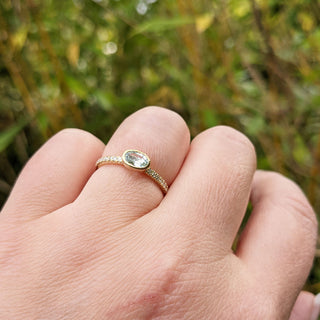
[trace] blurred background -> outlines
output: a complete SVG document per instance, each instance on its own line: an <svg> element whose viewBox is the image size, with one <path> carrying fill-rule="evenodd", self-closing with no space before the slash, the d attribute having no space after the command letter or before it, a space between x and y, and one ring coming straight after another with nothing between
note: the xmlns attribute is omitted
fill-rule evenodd
<svg viewBox="0 0 320 320"><path fill-rule="evenodd" d="M174 110L183 116L190 128L192 136L207 128L220 124L229 125L245 133L256 146L259 168L278 171L295 180L303 189L316 210L320 213L320 3L316 0L293 0L289 2L280 0L196 0L74 0L67 1L39 0L0 0L0 206L4 203L18 174L31 155L54 133L66 127L77 127L91 132L106 142L123 119L145 105L158 105ZM314 267L305 288L315 293L320 292L320 245L319 241Z"/></svg>

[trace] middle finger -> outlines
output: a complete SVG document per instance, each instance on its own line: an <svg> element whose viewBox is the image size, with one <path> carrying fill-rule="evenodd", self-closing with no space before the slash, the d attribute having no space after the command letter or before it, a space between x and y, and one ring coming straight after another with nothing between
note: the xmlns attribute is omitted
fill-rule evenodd
<svg viewBox="0 0 320 320"><path fill-rule="evenodd" d="M171 188L171 192L161 204L161 208L171 216L167 217L173 225L183 223L186 229L191 229L199 235L214 237L214 245L216 246L220 243L220 247L230 250L246 209L250 193L252 180L256 167L256 158L254 148L250 141L241 133L231 128L223 126L218 126L199 134L192 142L189 153L181 170Z"/></svg>

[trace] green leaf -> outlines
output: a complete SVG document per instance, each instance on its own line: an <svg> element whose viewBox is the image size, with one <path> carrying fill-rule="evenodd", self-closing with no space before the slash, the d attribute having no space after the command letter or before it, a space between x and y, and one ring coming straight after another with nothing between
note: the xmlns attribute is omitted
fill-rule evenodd
<svg viewBox="0 0 320 320"><path fill-rule="evenodd" d="M20 51L24 46L26 42L28 34L28 30L26 26L24 25L23 25L12 35L11 40L12 44L15 50L16 50Z"/></svg>
<svg viewBox="0 0 320 320"><path fill-rule="evenodd" d="M42 133L45 133L48 128L49 124L49 120L48 115L44 112L38 112L36 116L37 123L39 128Z"/></svg>
<svg viewBox="0 0 320 320"><path fill-rule="evenodd" d="M75 78L71 76L67 76L66 79L66 81L68 85L72 92L76 94L80 99L84 99L87 97L88 93L87 87L84 84L84 83Z"/></svg>
<svg viewBox="0 0 320 320"><path fill-rule="evenodd" d="M245 123L246 127L246 131L250 136L254 137L259 135L266 127L267 126L265 120L262 116L258 115L254 116L256 117L251 118L247 118L247 121L242 121Z"/></svg>
<svg viewBox="0 0 320 320"><path fill-rule="evenodd" d="M202 33L208 29L211 25L213 21L214 15L212 12L208 12L210 13L206 13L197 17L195 23L196 21L196 28L198 33Z"/></svg>
<svg viewBox="0 0 320 320"><path fill-rule="evenodd" d="M10 127L4 131L0 133L0 152L4 151L12 142L18 134L29 121L30 120L24 119L22 119L22 120L15 124Z"/></svg>
<svg viewBox="0 0 320 320"><path fill-rule="evenodd" d="M219 120L213 110L211 110L207 109L203 111L203 121L205 124L206 128L210 128L218 125L219 124Z"/></svg>
<svg viewBox="0 0 320 320"><path fill-rule="evenodd" d="M309 150L305 143L300 135L298 135L295 137L294 146L292 152L293 152L293 156L296 162L304 166L309 163L310 163L311 157L310 151Z"/></svg>
<svg viewBox="0 0 320 320"><path fill-rule="evenodd" d="M99 104L102 108L104 110L108 111L112 109L112 104L110 95L108 93L101 90L96 90L94 93L94 95L96 98Z"/></svg>
<svg viewBox="0 0 320 320"><path fill-rule="evenodd" d="M170 18L164 18L154 19L141 24L136 26L131 34L131 37L136 35L139 34L150 32L161 32L170 30L175 29L178 27L194 23L195 19L191 17L179 16L178 17Z"/></svg>

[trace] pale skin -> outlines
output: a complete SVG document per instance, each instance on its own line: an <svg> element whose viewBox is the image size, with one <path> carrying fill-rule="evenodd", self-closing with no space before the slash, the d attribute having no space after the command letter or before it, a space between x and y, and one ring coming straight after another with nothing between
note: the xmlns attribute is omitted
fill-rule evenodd
<svg viewBox="0 0 320 320"><path fill-rule="evenodd" d="M313 295L301 291L312 265L317 235L317 222L314 212L303 193L295 183L276 173L257 171L254 147L244 135L233 129L221 126L209 129L197 136L191 143L188 129L182 118L175 113L161 108L149 107L136 112L123 122L106 146L93 135L76 129L64 130L53 137L35 154L24 168L0 214L0 319L205 319L271 319L310 320L313 312ZM149 154L153 168L165 178L170 187L165 198L156 183L142 173L115 165L104 166L95 171L95 161L103 155L121 155L126 149L137 149ZM231 249L250 198L253 206L253 211L235 252Z"/></svg>

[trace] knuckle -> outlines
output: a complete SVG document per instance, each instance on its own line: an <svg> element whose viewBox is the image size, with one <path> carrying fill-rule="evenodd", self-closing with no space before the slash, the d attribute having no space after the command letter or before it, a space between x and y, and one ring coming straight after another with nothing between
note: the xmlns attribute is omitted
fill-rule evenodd
<svg viewBox="0 0 320 320"><path fill-rule="evenodd" d="M214 145L215 151L213 149L214 155L219 151L220 156L224 155L228 158L224 162L230 163L230 165L241 168L242 166L247 167L251 169L256 167L256 156L255 149L252 143L245 135L238 131L230 127L226 126L216 126L205 131L197 136L194 140L202 139L207 146ZM216 141L213 145L211 141Z"/></svg>
<svg viewBox="0 0 320 320"><path fill-rule="evenodd" d="M100 140L90 133L86 131L80 129L72 128L67 128L60 131L54 136L51 139L51 143L64 146L69 146L77 150L89 149L90 150L96 150L100 152L104 145Z"/></svg>
<svg viewBox="0 0 320 320"><path fill-rule="evenodd" d="M309 255L311 260L314 254L314 249L316 245L318 229L318 224L316 215L312 207L303 192L297 184L291 180L278 173L272 172L267 172L269 181L265 181L276 189L273 191L281 195L275 204L281 209L283 213L289 217L296 227L295 238L301 239L300 246L305 248L302 251L304 255Z"/></svg>
<svg viewBox="0 0 320 320"><path fill-rule="evenodd" d="M77 141L82 142L87 141L90 139L91 141L94 137L95 138L92 134L86 131L80 129L72 128L67 128L58 132L52 139L66 141L75 142Z"/></svg>
<svg viewBox="0 0 320 320"><path fill-rule="evenodd" d="M288 205L292 210L295 214L301 217L312 226L312 229L317 230L318 223L316 217L315 213L313 209L305 197L300 195L301 196L296 196L288 194L286 198L286 201Z"/></svg>
<svg viewBox="0 0 320 320"><path fill-rule="evenodd" d="M108 145L108 148L112 148L117 145L117 148L124 140L133 141L136 146L140 148L147 148L152 155L152 152L161 158L164 157L163 148L164 147L168 150L173 151L182 156L186 151L190 142L190 135L188 127L182 117L176 113L170 110L158 107L146 107L139 110L124 120L116 132ZM154 139L157 139L158 143L154 144ZM176 149L182 151L178 153Z"/></svg>
<svg viewBox="0 0 320 320"><path fill-rule="evenodd" d="M195 143L202 148L206 148L206 152L207 156L212 158L212 159L221 170L220 170L222 177L228 177L233 181L235 179L246 186L250 180L256 168L256 155L254 146L248 138L238 131L230 127L224 126L218 126L207 130L197 136L194 140L199 140ZM208 148L211 148L210 153L208 153Z"/></svg>
<svg viewBox="0 0 320 320"><path fill-rule="evenodd" d="M156 106L146 106L138 111L137 113L151 114L149 115L154 116L156 116L155 115L160 117L169 118L179 119L180 121L184 122L183 118L177 113L169 109Z"/></svg>
<svg viewBox="0 0 320 320"><path fill-rule="evenodd" d="M143 108L136 112L134 116L138 116L145 121L151 122L155 124L155 118L157 123L165 123L168 128L172 127L174 129L183 130L184 132L189 134L189 131L186 123L182 117L177 113L171 110L165 108L153 106L148 106Z"/></svg>
<svg viewBox="0 0 320 320"><path fill-rule="evenodd" d="M288 178L279 173L273 172L267 172L266 178L270 181L267 181L268 184L273 185L278 189L279 193L283 195L282 198L282 205L283 209L291 213L295 217L299 220L300 224L307 226L314 232L316 232L318 227L317 217L313 209L305 195L299 186L294 182Z"/></svg>
<svg viewBox="0 0 320 320"><path fill-rule="evenodd" d="M314 212L311 206L303 195L298 196L288 194L284 199L283 205L283 209L296 221L297 226L296 236L298 239L299 235L301 240L300 244L301 248L305 248L301 252L304 256L305 260L308 255L310 263L313 260L315 247L316 247L318 228L318 223Z"/></svg>
<svg viewBox="0 0 320 320"><path fill-rule="evenodd" d="M213 130L214 134L221 137L221 139L228 140L229 145L231 143L234 147L238 146L245 151L251 156L255 156L255 150L254 146L247 136L235 129L231 127L225 126L217 126L213 128Z"/></svg>

